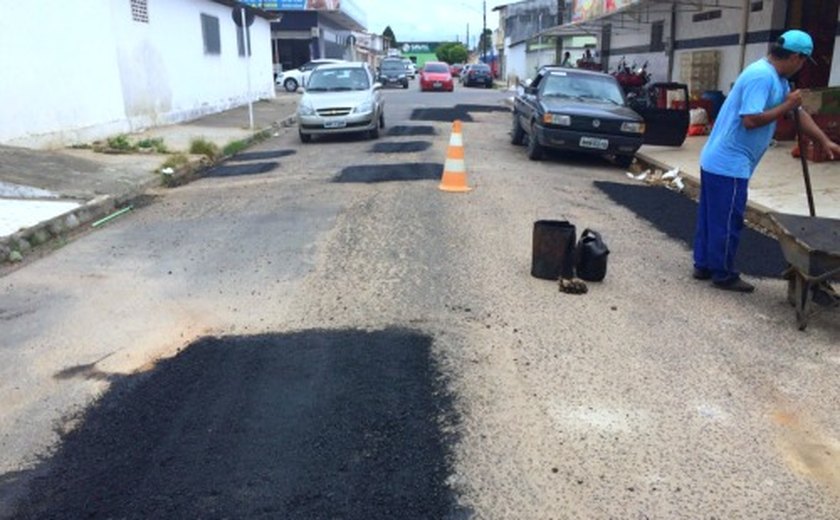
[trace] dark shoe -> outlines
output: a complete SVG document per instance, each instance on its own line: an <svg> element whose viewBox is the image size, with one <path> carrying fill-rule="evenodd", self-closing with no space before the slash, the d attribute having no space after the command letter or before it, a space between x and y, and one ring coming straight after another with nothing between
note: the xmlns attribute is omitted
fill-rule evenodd
<svg viewBox="0 0 840 520"><path fill-rule="evenodd" d="M713 286L719 289L731 291L735 292L750 293L754 291L755 287L751 284L738 277L737 277L726 280L713 282Z"/></svg>
<svg viewBox="0 0 840 520"><path fill-rule="evenodd" d="M693 278L699 280L707 280L711 279L712 275L710 270L698 268L694 268L693 273Z"/></svg>

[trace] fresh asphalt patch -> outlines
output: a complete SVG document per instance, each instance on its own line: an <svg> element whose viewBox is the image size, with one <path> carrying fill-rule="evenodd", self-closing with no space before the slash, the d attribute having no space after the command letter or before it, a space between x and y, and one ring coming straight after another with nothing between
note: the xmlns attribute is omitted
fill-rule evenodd
<svg viewBox="0 0 840 520"><path fill-rule="evenodd" d="M286 334L203 338L146 373L115 380L110 390L83 414L77 427L65 435L58 449L44 464L24 498L17 504L13 518L278 518L291 519L466 518L446 480L451 473L452 431L457 424L452 401L432 354L432 338L415 331L395 328L372 332L356 330L315 330Z"/></svg>
<svg viewBox="0 0 840 520"><path fill-rule="evenodd" d="M335 178L333 182L344 183L370 183L400 181L438 180L442 177L443 165L439 163L401 163L393 164L351 166L343 169Z"/></svg>
<svg viewBox="0 0 840 520"><path fill-rule="evenodd" d="M432 136L437 135L436 129L432 126L420 125L399 125L388 128L387 136Z"/></svg>
<svg viewBox="0 0 840 520"><path fill-rule="evenodd" d="M277 150L273 151L247 152L234 155L230 160L239 162L250 161L258 161L281 158L295 154L297 150Z"/></svg>
<svg viewBox="0 0 840 520"><path fill-rule="evenodd" d="M470 112L511 112L508 108L499 106L487 105L465 104L459 104L453 107L418 108L413 110L410 119L413 120L451 122L457 119L466 122L473 122Z"/></svg>
<svg viewBox="0 0 840 520"><path fill-rule="evenodd" d="M696 222L697 203L677 192L658 186L635 185L609 182L595 182L595 185L617 203L626 207L670 237L684 243L689 249L693 249L694 234ZM777 241L749 228L745 227L741 235L741 240L735 262L736 268L745 274L757 277L778 278L787 266Z"/></svg>
<svg viewBox="0 0 840 520"><path fill-rule="evenodd" d="M256 162L240 164L232 164L226 163L212 168L204 175L207 177L228 177L250 175L266 173L271 171L278 167L280 163L271 161L273 162Z"/></svg>
<svg viewBox="0 0 840 520"><path fill-rule="evenodd" d="M408 153L425 151L430 148L432 143L425 141L407 141L403 142L381 142L377 143L371 148L370 153Z"/></svg>

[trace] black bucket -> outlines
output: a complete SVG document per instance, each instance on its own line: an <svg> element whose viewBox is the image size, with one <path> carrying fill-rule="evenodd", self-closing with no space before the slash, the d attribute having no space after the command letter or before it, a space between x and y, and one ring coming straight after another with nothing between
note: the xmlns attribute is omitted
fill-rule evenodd
<svg viewBox="0 0 840 520"><path fill-rule="evenodd" d="M557 280L561 277L571 279L574 275L574 253L576 242L576 233L575 226L567 221L540 220L534 223L533 234L531 275L537 278L551 280Z"/></svg>

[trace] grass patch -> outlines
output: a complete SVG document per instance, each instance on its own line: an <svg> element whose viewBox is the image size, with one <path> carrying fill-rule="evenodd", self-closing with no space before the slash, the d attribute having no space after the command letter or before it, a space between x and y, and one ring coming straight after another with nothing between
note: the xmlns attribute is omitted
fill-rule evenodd
<svg viewBox="0 0 840 520"><path fill-rule="evenodd" d="M141 149L146 150L153 150L157 153L162 153L160 154L168 153L168 150L162 138L148 138L142 140L138 142L136 146Z"/></svg>
<svg viewBox="0 0 840 520"><path fill-rule="evenodd" d="M168 168L172 168L174 171L188 164L190 159L185 154L181 153L177 153L168 157L163 163L159 169L162 170Z"/></svg>
<svg viewBox="0 0 840 520"><path fill-rule="evenodd" d="M223 147L222 154L225 156L231 156L236 154L240 152L248 147L248 143L243 140L237 140L230 142Z"/></svg>
<svg viewBox="0 0 840 520"><path fill-rule="evenodd" d="M126 152L131 152L136 148L129 140L125 134L121 134L114 137L108 138L107 141L108 148L115 150Z"/></svg>
<svg viewBox="0 0 840 520"><path fill-rule="evenodd" d="M215 160L219 156L220 152L219 147L215 144L203 138L198 138L191 141L189 153L197 155L204 155L211 160Z"/></svg>

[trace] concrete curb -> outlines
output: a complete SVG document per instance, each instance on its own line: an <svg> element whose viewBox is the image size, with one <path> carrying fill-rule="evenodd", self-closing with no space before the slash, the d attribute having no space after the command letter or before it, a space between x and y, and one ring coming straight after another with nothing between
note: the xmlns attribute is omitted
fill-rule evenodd
<svg viewBox="0 0 840 520"><path fill-rule="evenodd" d="M170 175L155 171L155 175L122 193L99 196L70 211L42 222L34 226L20 230L7 237L0 238L0 265L8 265L20 262L36 248L55 241L69 238L72 233L79 231L82 227L105 217L124 207L135 205L148 190L156 186L175 187L186 184L202 177L203 173L214 166L230 158L232 156L221 156L212 161L206 158L193 159ZM296 121L296 115L292 114L281 119L264 128L256 131L246 139L246 149L270 137L275 129L292 126Z"/></svg>

